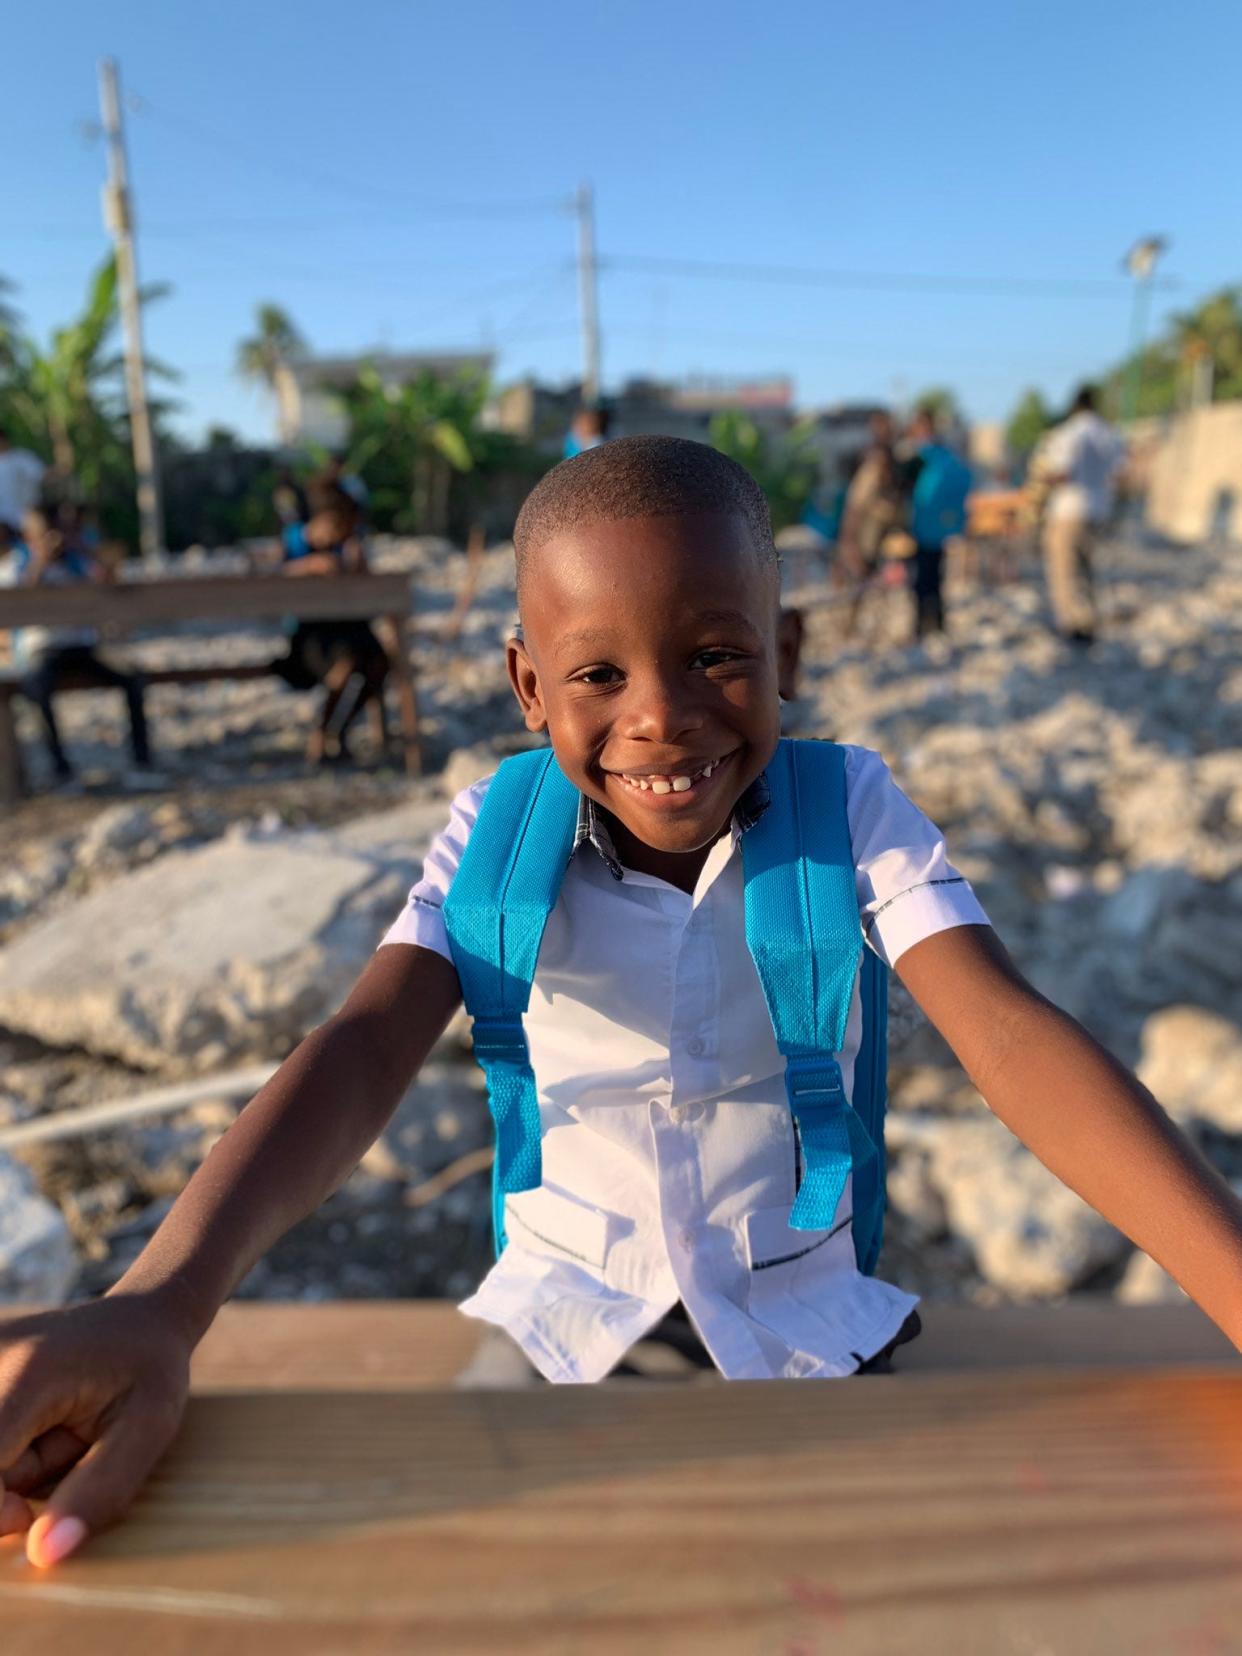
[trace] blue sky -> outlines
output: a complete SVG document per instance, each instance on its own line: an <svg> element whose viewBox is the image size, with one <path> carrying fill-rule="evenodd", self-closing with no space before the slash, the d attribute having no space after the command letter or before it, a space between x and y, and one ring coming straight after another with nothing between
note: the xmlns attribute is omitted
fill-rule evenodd
<svg viewBox="0 0 1242 1656"><path fill-rule="evenodd" d="M1173 238L1155 318L1242 274L1242 101L1236 91L1242 8L1231 3L1125 4L1096 0L875 6L804 0L613 0L608 4L456 0L450 5L216 0L211 6L55 1L12 9L6 23L5 165L0 175L0 264L31 327L41 334L79 306L90 268L106 251L98 204L104 152L82 127L98 118L96 60L111 52L137 105L128 117L143 277L175 288L149 315L150 349L182 371L180 428L191 436L217 421L254 437L271 437L271 409L234 374L234 350L261 299L284 304L317 349L493 347L502 380L530 371L557 382L580 369L570 194L582 178L597 190L605 386L634 373L792 374L804 404L909 394L931 383L951 383L976 418L999 418L1029 383L1056 397L1124 352L1131 302L1118 260L1137 235L1159 230ZM844 274L835 283L729 275L729 265ZM726 266L713 274L624 263L645 258Z"/></svg>

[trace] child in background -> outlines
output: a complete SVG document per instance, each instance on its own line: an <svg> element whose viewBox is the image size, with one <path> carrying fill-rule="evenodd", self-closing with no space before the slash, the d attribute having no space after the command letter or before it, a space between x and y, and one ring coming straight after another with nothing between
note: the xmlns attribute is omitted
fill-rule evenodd
<svg viewBox="0 0 1242 1656"><path fill-rule="evenodd" d="M129 720L130 746L134 765L145 772L151 761L141 677L114 668L97 655L98 635L94 628L84 627L22 628L13 639L14 659L21 672L20 692L39 709L56 782L63 785L75 782L75 773L64 749L55 712L54 697L65 686L119 689L125 698ZM36 508L26 512L20 535L9 526L0 527L0 585L62 585L109 581L113 573L88 550L86 526L77 512L69 517L67 530L60 528L47 510Z"/></svg>
<svg viewBox="0 0 1242 1656"><path fill-rule="evenodd" d="M950 1044L990 1107L1054 1172L1168 1270L1235 1342L1242 1341L1242 1203L1133 1077L1018 973L933 825L895 785L880 755L863 748L781 742L777 666L778 567L764 497L747 473L714 450L677 439L632 437L558 465L530 494L515 531L522 634L508 645L509 674L528 732L549 737L556 764L539 772L578 802L558 894L539 948L525 1024L537 1093L542 1179L504 1201L508 1246L463 1310L502 1329L549 1380L594 1381L611 1372L645 1333L680 1307L711 1362L727 1378L830 1378L856 1374L909 1330L916 1297L857 1268L847 1181L829 1227L794 1227L821 1147L799 1141L750 940L742 864L748 838L820 831L787 788L775 787L794 747L830 755L845 783L835 836L848 835L847 908L831 916L858 957L864 943L890 965ZM387 1122L463 996L444 906L497 776L461 792L406 904L340 1011L306 1038L214 1147L140 1257L102 1300L16 1319L0 1330L0 1531L26 1532L30 1560L49 1565L122 1513L179 1428L192 1350L248 1269L344 1181ZM855 1004L834 1059L845 1126L862 1054ZM794 917L768 931L785 944L802 933ZM28 1497L50 1492L49 1508L36 1519ZM476 1025L476 1052L492 1037Z"/></svg>
<svg viewBox="0 0 1242 1656"><path fill-rule="evenodd" d="M318 723L308 742L308 758L315 763L349 758L347 731L362 708L374 698L382 708L383 688L388 670L388 656L367 621L356 619L295 622L288 655L276 668L291 688L305 690L321 683L325 692ZM286 575L297 576L364 573L367 567L355 501L334 482L322 480L311 488L309 521L287 521L281 531L281 551Z"/></svg>

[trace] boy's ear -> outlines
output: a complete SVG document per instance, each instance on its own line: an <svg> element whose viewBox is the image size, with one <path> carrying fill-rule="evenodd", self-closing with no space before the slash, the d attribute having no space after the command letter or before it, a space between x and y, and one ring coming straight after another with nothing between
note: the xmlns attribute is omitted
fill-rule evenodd
<svg viewBox="0 0 1242 1656"><path fill-rule="evenodd" d="M544 732L547 728L547 719L542 700L537 671L521 642L515 638L510 638L506 649L508 673L513 690L521 707L526 728L532 732Z"/></svg>

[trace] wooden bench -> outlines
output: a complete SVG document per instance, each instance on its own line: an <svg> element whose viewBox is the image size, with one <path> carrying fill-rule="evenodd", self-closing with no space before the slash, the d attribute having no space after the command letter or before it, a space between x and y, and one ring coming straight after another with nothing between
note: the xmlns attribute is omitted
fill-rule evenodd
<svg viewBox="0 0 1242 1656"><path fill-rule="evenodd" d="M290 578L279 575L185 579L0 589L0 632L27 626L93 627L104 641L142 629L209 620L246 622L294 617L300 620L349 619L378 620L390 636L384 641L397 694L404 763L410 775L421 773L421 754L416 693L410 664L408 633L409 581L403 574L368 574ZM0 807L13 804L25 791L24 769L13 717L12 700L17 691L15 671L0 672ZM220 679L247 679L270 676L276 657L266 662L250 664L217 663L143 670L147 683L195 684Z"/></svg>
<svg viewBox="0 0 1242 1656"><path fill-rule="evenodd" d="M956 1342L980 1351L1037 1329L1037 1367L946 1369L839 1383L799 1381L701 1387L638 1381L480 1393L451 1388L426 1360L459 1315L444 1306L354 1304L226 1307L196 1356L191 1400L180 1433L126 1519L51 1572L31 1569L19 1538L0 1541L0 1623L13 1656L120 1656L142 1646L206 1656L489 1652L808 1656L887 1656L891 1652L1231 1652L1242 1630L1242 1377L1209 1340L1195 1308L1043 1307L1006 1314L932 1305L926 1326L956 1324ZM1078 1364L1044 1362L1064 1338L1050 1332L1069 1312ZM1123 1323L1131 1358L1161 1329L1142 1366L1112 1363Z"/></svg>

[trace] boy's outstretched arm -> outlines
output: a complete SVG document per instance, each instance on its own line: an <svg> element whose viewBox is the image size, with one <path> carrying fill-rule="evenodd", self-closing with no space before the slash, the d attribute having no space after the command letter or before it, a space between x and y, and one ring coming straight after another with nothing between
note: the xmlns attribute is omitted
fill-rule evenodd
<svg viewBox="0 0 1242 1656"><path fill-rule="evenodd" d="M188 1392L190 1355L218 1310L254 1262L343 1182L378 1135L461 999L456 972L441 955L409 944L393 944L377 950L341 1010L306 1038L215 1145L133 1267L101 1299L0 1321L0 1535L26 1532L29 1561L49 1565L77 1548L84 1536L119 1518L177 1433ZM47 1509L36 1519L29 1500L47 1495Z"/></svg>
<svg viewBox="0 0 1242 1656"><path fill-rule="evenodd" d="M297 1047L213 1148L135 1264L108 1294L154 1294L167 1304L196 1345L220 1307L250 1269L292 1226L310 1214L345 1181L384 1127L462 998L454 967L436 952L405 943L377 949L342 1008Z"/></svg>
<svg viewBox="0 0 1242 1656"><path fill-rule="evenodd" d="M1139 1082L1069 1015L1048 1002L1019 974L991 927L970 924L945 930L914 945L897 960L897 974L954 1051L991 1110L1062 1180L1168 1272L1242 1350L1242 1202Z"/></svg>

